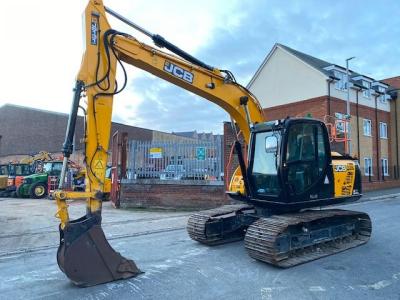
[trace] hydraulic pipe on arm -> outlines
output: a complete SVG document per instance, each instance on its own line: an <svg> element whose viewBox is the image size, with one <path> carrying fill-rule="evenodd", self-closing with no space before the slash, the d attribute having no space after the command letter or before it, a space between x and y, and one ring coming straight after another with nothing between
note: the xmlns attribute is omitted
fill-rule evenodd
<svg viewBox="0 0 400 300"><path fill-rule="evenodd" d="M262 109L256 98L245 88L237 83L230 71L221 71L201 62L158 35L149 34L157 46L165 47L181 57L175 56L140 42L130 35L111 29L106 17L106 9L101 0L90 0L85 12L86 48L77 78L71 113L69 118L65 142L63 146L64 161L62 174L58 191L54 193L58 207L57 217L60 218L60 245L57 255L58 263L62 271L75 283L82 286L87 286L134 276L140 273L134 262L123 257L112 249L108 243L101 228L101 212L111 127L113 96L123 90L126 84L126 73L121 61L137 67L202 97L222 107L236 122L243 134L244 139L247 143L250 138L250 129L249 125L264 121ZM62 183L66 174L68 158L72 152L72 145L78 109L82 95L86 95L87 107L85 141L86 192L68 192L62 190ZM86 198L86 215L76 220L69 220L66 199ZM116 72L117 62L124 72L125 82L119 87L116 83ZM107 9L110 13L136 28L137 26L111 10ZM243 96L249 100L243 106ZM244 174L244 161L241 165Z"/></svg>

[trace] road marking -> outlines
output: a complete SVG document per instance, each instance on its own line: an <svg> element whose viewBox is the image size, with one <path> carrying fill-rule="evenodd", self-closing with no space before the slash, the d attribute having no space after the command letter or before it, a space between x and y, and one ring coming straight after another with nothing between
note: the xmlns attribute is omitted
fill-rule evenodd
<svg viewBox="0 0 400 300"><path fill-rule="evenodd" d="M264 300L268 300L272 299L273 293L276 292L281 292L284 290L288 289L290 287L286 287L285 286L281 287L267 287L261 288L260 293L261 291L261 299Z"/></svg>
<svg viewBox="0 0 400 300"><path fill-rule="evenodd" d="M363 285L359 285L360 288L364 289L375 290L379 290L387 287L393 284L397 281L400 280L400 273L396 273L392 275L391 279L386 280L382 280L371 284Z"/></svg>
<svg viewBox="0 0 400 300"><path fill-rule="evenodd" d="M366 285L360 285L361 288L373 290L379 290L381 289L389 286L392 285L392 281L388 280L383 280L372 284Z"/></svg>
<svg viewBox="0 0 400 300"><path fill-rule="evenodd" d="M326 289L324 287L318 286L310 286L309 289L310 292L326 292Z"/></svg>

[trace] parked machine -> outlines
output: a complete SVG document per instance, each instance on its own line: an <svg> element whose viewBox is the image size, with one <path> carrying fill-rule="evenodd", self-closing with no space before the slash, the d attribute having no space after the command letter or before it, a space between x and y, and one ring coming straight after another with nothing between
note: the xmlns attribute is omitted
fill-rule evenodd
<svg viewBox="0 0 400 300"><path fill-rule="evenodd" d="M358 200L361 196L361 180L359 166L351 157L331 155L327 129L322 121L311 119L288 119L265 122L262 109L257 99L244 87L238 84L230 71L217 69L202 62L183 51L160 36L152 34L104 6L101 0L90 0L85 12L86 47L80 71L77 78L65 142L63 146L64 159L61 179L66 174L68 158L72 152L72 145L78 108L82 97L86 97L86 133L85 138L87 183L86 192L69 192L64 190L60 180L59 191L54 192L58 207L57 216L60 220L60 244L57 254L57 259L60 269L78 286L87 286L132 277L141 273L134 262L114 251L107 241L101 226L107 156L110 135L113 95L121 92L126 85L126 74L122 61L139 68L213 102L228 112L235 124L235 132L239 128L249 150L246 160L238 138L234 143L240 166L235 172L228 195L244 204L225 206L212 210L197 213L189 218L187 229L191 238L206 245L221 244L244 238L246 248L251 257L279 267L289 267L367 243L371 233L371 221L366 213L335 209L310 210L331 205ZM150 37L159 48L165 47L177 56L164 52L140 42L130 35L111 29L106 17L107 12ZM87 198L87 212L80 219L70 220L66 199ZM116 85L115 76L117 63L123 70L125 81L121 84Z"/></svg>
<svg viewBox="0 0 400 300"><path fill-rule="evenodd" d="M8 178L7 189L9 196L17 196L21 197L23 196L18 194L18 188L22 185L24 181L24 177L31 175L35 173L42 172L43 163L52 159L51 155L45 151L41 151L35 155L23 159L17 164L12 164L14 171L10 174Z"/></svg>
<svg viewBox="0 0 400 300"><path fill-rule="evenodd" d="M9 170L9 164L0 164L0 195L7 187L8 178Z"/></svg>
<svg viewBox="0 0 400 300"><path fill-rule="evenodd" d="M14 163L14 162L8 164L8 174L5 178L5 176L0 176L0 180L6 181L6 188L1 191L0 192L0 197L15 197L16 195L16 181L19 185L24 175L25 176L32 174L32 168L30 164L26 163Z"/></svg>
<svg viewBox="0 0 400 300"><path fill-rule="evenodd" d="M58 186L63 163L62 160L53 160L44 162L42 166L41 171L28 176L24 176L23 183L17 188L17 196L22 198L27 197L38 199L43 198L55 191ZM74 178L79 177L84 177L84 174L80 173L80 166L73 161L69 161L69 175L65 179L65 184L64 186L70 190L74 190Z"/></svg>
<svg viewBox="0 0 400 300"><path fill-rule="evenodd" d="M27 197L33 198L37 199L46 197L48 194L48 182L49 176L59 176L61 172L62 166L62 161L48 161L43 164L43 171L24 177L23 184L18 187L17 192L17 196L22 198Z"/></svg>

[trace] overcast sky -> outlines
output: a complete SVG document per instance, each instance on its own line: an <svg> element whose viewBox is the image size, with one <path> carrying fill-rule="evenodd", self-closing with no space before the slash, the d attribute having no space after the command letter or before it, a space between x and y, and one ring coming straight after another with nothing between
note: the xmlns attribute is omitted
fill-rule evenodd
<svg viewBox="0 0 400 300"><path fill-rule="evenodd" d="M346 57L357 56L351 63L351 68L358 72L377 79L400 75L400 0L384 1L353 0L349 1L311 0L292 1L268 0L225 1L131 0L104 0L105 4L153 33L158 33L185 50L211 65L232 71L240 83L246 85L267 54L276 42L342 66ZM1 86L0 105L9 103L68 113L70 108L74 81L80 65L82 52L82 13L87 1L31 0L0 0L0 28L2 40L0 50L1 72ZM115 97L113 120L122 123L166 131L185 131L194 130L221 133L223 121L229 119L228 115L217 106L142 71L128 67L129 85L123 93ZM112 27L129 33L147 42L152 42L109 16Z"/></svg>

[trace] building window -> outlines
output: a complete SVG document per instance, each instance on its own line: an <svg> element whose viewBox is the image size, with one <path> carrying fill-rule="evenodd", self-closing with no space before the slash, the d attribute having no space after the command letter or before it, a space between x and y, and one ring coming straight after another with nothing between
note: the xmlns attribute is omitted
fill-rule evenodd
<svg viewBox="0 0 400 300"><path fill-rule="evenodd" d="M364 81L363 79L362 84L366 89L364 89L362 93L365 98L370 98L371 94L371 89L370 91L371 86L370 82L369 82L365 80Z"/></svg>
<svg viewBox="0 0 400 300"><path fill-rule="evenodd" d="M386 90L384 87L380 86L379 85L378 90L379 92L383 93L383 94L379 96L379 99L382 103L386 103L386 97L387 95L385 94Z"/></svg>
<svg viewBox="0 0 400 300"><path fill-rule="evenodd" d="M367 119L363 119L363 132L364 136L372 136L372 124L371 120Z"/></svg>
<svg viewBox="0 0 400 300"><path fill-rule="evenodd" d="M364 160L364 168L365 168L364 172L365 176L373 175L372 162L372 158L368 157L365 157Z"/></svg>
<svg viewBox="0 0 400 300"><path fill-rule="evenodd" d="M336 134L341 134L345 133L346 127L346 116L345 114L336 112L335 115L336 120L335 123Z"/></svg>
<svg viewBox="0 0 400 300"><path fill-rule="evenodd" d="M389 176L388 159L384 158L381 159L381 164L383 172L383 173L385 176Z"/></svg>
<svg viewBox="0 0 400 300"><path fill-rule="evenodd" d="M335 83L335 88L342 91L346 90L347 80L347 74L344 73L336 70L334 70L334 76L339 79Z"/></svg>
<svg viewBox="0 0 400 300"><path fill-rule="evenodd" d="M380 138L382 138L387 139L388 135L387 137L387 123L383 122L381 122L379 123L380 133Z"/></svg>

